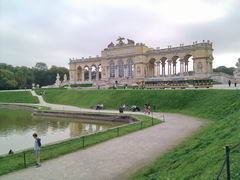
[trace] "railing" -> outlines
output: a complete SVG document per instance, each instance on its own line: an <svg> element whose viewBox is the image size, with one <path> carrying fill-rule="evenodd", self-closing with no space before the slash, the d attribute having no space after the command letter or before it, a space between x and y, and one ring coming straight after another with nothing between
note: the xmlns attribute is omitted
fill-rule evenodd
<svg viewBox="0 0 240 180"><path fill-rule="evenodd" d="M42 147L41 152L41 161L55 158L62 155L82 149L107 140L113 138L120 136L148 127L152 126L161 122L161 121L152 117L147 120L144 120L129 124L120 126L113 128L108 129L104 131L101 131L76 138L72 138L72 139L55 144L50 145ZM28 150L21 152L4 156L0 156L0 175L2 175L14 171L14 170L26 168L34 165L35 159L33 150Z"/></svg>
<svg viewBox="0 0 240 180"><path fill-rule="evenodd" d="M240 144L238 144L232 147L228 146L225 147L225 158L223 163L218 174L216 179L219 180L239 180L240 178Z"/></svg>

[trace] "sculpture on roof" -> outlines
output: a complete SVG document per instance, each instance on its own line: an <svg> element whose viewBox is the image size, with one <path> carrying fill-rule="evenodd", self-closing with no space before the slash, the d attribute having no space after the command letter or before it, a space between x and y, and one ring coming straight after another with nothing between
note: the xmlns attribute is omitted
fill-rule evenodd
<svg viewBox="0 0 240 180"><path fill-rule="evenodd" d="M238 58L238 62L236 63L237 69L240 69L240 58Z"/></svg>
<svg viewBox="0 0 240 180"><path fill-rule="evenodd" d="M129 45L130 44L135 44L135 42L133 40L129 39L127 39Z"/></svg>
<svg viewBox="0 0 240 180"><path fill-rule="evenodd" d="M120 46L124 45L124 42L123 41L125 38L119 36L118 40L117 38L118 44L116 44Z"/></svg>
<svg viewBox="0 0 240 180"><path fill-rule="evenodd" d="M240 79L240 58L238 58L238 62L236 64L237 67L233 73L234 75L235 80L236 79Z"/></svg>
<svg viewBox="0 0 240 180"><path fill-rule="evenodd" d="M114 47L114 43L112 41L108 46L108 48Z"/></svg>

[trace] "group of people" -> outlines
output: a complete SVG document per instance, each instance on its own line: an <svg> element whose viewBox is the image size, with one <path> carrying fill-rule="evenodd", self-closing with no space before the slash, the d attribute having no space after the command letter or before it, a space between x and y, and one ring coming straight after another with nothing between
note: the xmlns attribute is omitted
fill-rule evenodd
<svg viewBox="0 0 240 180"><path fill-rule="evenodd" d="M43 96L45 95L45 91L40 91L40 95Z"/></svg>
<svg viewBox="0 0 240 180"><path fill-rule="evenodd" d="M104 109L104 105L102 104L97 104L96 106L96 110L103 110Z"/></svg>
<svg viewBox="0 0 240 180"><path fill-rule="evenodd" d="M151 108L150 104L145 104L144 106L145 110L144 113L149 114L150 114L151 110ZM132 105L129 109L130 110L134 112L140 112L141 111L139 107L135 105ZM128 109L128 106L124 105L121 105L119 108L119 113L123 113L126 109Z"/></svg>
<svg viewBox="0 0 240 180"><path fill-rule="evenodd" d="M236 78L233 83L234 83L234 87L237 87L237 83ZM229 88L231 86L232 82L230 79L228 82Z"/></svg>

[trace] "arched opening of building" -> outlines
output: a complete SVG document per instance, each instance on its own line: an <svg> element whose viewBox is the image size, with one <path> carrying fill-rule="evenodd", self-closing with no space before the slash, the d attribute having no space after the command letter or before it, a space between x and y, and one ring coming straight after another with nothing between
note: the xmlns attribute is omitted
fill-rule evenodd
<svg viewBox="0 0 240 180"><path fill-rule="evenodd" d="M110 78L114 78L115 76L115 65L113 61L110 61L109 66Z"/></svg>
<svg viewBox="0 0 240 180"><path fill-rule="evenodd" d="M152 58L152 60L151 58L148 64L148 76L150 77L154 77L155 73L155 66L156 62L155 64L156 60L157 59Z"/></svg>
<svg viewBox="0 0 240 180"><path fill-rule="evenodd" d="M134 64L132 59L128 59L127 62L127 77L133 77L134 68Z"/></svg>
<svg viewBox="0 0 240 180"><path fill-rule="evenodd" d="M97 69L95 65L92 65L90 69L91 74L91 78L92 80L96 80L97 76Z"/></svg>
<svg viewBox="0 0 240 180"><path fill-rule="evenodd" d="M118 60L118 66L117 64L118 68L118 77L122 78L123 76L124 78L124 64L122 60Z"/></svg>
<svg viewBox="0 0 240 180"><path fill-rule="evenodd" d="M185 76L189 76L194 75L193 70L193 62L192 55L188 54L184 56L184 74Z"/></svg>
<svg viewBox="0 0 240 180"><path fill-rule="evenodd" d="M179 65L178 61L179 57L177 56L173 56L171 60L172 64L172 76L176 76L179 71L178 68L178 63Z"/></svg>
<svg viewBox="0 0 240 180"><path fill-rule="evenodd" d="M84 68L84 81L89 81L89 73L90 75L89 71L89 68L90 67L86 66Z"/></svg>

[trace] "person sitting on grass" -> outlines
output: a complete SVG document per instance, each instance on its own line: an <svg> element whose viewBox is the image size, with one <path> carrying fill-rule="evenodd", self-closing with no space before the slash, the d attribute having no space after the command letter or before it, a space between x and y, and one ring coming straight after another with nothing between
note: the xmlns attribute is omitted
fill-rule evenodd
<svg viewBox="0 0 240 180"><path fill-rule="evenodd" d="M36 160L35 166L38 167L40 167L41 166L40 161L40 157L41 143L41 139L39 138L38 137L37 133L34 133L33 136L34 140L35 138L34 147L34 152Z"/></svg>

